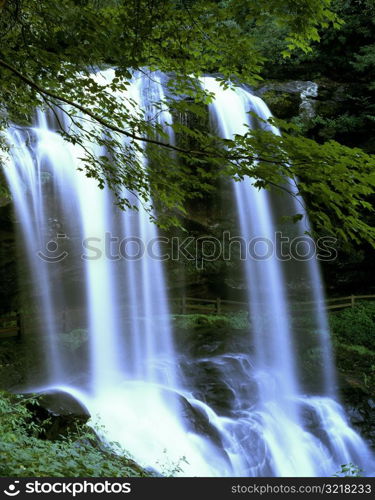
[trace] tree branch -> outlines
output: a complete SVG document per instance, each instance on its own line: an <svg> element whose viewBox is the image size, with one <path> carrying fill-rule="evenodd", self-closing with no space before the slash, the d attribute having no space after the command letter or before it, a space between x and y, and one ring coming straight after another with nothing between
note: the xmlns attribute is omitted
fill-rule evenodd
<svg viewBox="0 0 375 500"><path fill-rule="evenodd" d="M246 156L247 157L232 156L224 154L213 153L206 151L192 150L181 148L172 144L163 142L158 140L136 135L124 129L112 124L94 113L87 108L63 96L58 95L46 89L45 89L23 74L17 69L5 61L0 58L0 66L6 69L37 92L39 95L63 102L80 111L108 129L118 133L136 141L157 145L182 154L190 156L204 158L221 158L230 161L240 161L246 159L251 159L255 161L261 161L273 164L277 163L276 161L258 157Z"/></svg>
<svg viewBox="0 0 375 500"><path fill-rule="evenodd" d="M194 156L207 156L207 153L183 149L168 143L163 142L134 134L108 122L85 107L65 97L56 94L50 91L45 89L23 74L15 68L6 62L0 59L0 66L8 70L29 86L35 90L41 95L47 96L50 98L61 101L77 109L83 113L89 116L97 122L107 128L113 131L126 136L134 140L157 145L178 152Z"/></svg>
<svg viewBox="0 0 375 500"><path fill-rule="evenodd" d="M243 155L239 155L221 154L218 151L214 153L209 151L184 149L174 145L146 137L136 135L124 129L110 123L106 120L97 115L85 107L63 96L58 95L50 91L45 89L23 74L4 60L0 59L0 66L6 69L41 95L44 101L49 105L48 98L63 102L78 110L106 128L125 136L133 140L156 145L191 157L208 158L217 158L233 162L235 161L252 160L257 162L261 161L267 163L273 164L284 163L273 159L268 159L257 156ZM292 194L282 186L272 182L268 181L273 186ZM67 113L64 109L63 111Z"/></svg>

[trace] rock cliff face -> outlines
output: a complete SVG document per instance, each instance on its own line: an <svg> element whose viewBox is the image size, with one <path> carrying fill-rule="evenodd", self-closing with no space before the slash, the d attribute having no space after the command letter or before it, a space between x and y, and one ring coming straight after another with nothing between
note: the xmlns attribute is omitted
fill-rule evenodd
<svg viewBox="0 0 375 500"><path fill-rule="evenodd" d="M267 80L258 88L254 91L267 103L275 117L288 120L298 118L307 125L309 131L308 135L312 135L312 128L319 122L322 127L325 119L335 119L341 114L348 113L348 100L350 100L350 84L338 83L328 79L321 79L314 81L291 80L285 81ZM338 131L332 124L332 134Z"/></svg>
<svg viewBox="0 0 375 500"><path fill-rule="evenodd" d="M296 81L274 82L266 82L264 86L260 87L256 92L267 104L275 116L282 119L289 119L298 116L305 119L313 118L316 114L316 106L319 93L319 87L318 83L310 81L304 81L294 80Z"/></svg>
<svg viewBox="0 0 375 500"><path fill-rule="evenodd" d="M359 147L371 153L375 150L375 139L371 129L371 121L364 111L368 97L361 85L356 82L337 82L328 78L320 78L313 81L291 80L284 81L276 80L265 80L255 91L267 104L276 118L296 121L303 125L303 130L306 135L318 141L323 141L333 139L351 147Z"/></svg>
<svg viewBox="0 0 375 500"><path fill-rule="evenodd" d="M352 425L367 441L371 447L371 448L375 450L375 400L359 388L352 388L344 387L342 390L342 397L347 416Z"/></svg>
<svg viewBox="0 0 375 500"><path fill-rule="evenodd" d="M0 314L16 308L18 299L18 278L16 261L17 257L15 229L14 220L10 200L0 200Z"/></svg>

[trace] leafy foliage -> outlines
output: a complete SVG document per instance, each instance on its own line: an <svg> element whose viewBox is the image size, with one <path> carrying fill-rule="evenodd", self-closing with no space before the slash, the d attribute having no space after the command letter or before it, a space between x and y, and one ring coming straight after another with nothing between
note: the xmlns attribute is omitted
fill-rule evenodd
<svg viewBox="0 0 375 500"><path fill-rule="evenodd" d="M99 477L122 477L143 475L142 470L127 458L115 455L108 450L95 446L95 437L90 427L78 429L74 435L55 441L44 440L40 437L43 430L33 422L31 413L27 406L31 402L37 405L37 398L26 399L22 396L12 395L1 392L0 397L0 445L1 449L0 462L0 475L8 477L86 477L90 476Z"/></svg>
<svg viewBox="0 0 375 500"><path fill-rule="evenodd" d="M341 342L347 344L363 346L375 352L375 303L372 302L368 303L363 302L352 308L347 308L338 312L331 313L329 317L330 319L330 326L334 336Z"/></svg>
<svg viewBox="0 0 375 500"><path fill-rule="evenodd" d="M0 125L5 128L11 121L28 124L34 107L50 108L59 107L67 116L68 127L61 130L63 137L81 151L80 167L102 187L107 184L115 193L119 206L137 208L129 193L135 194L153 218L152 198L159 207L158 223L163 226L178 224L178 214L184 213L188 198L201 197L212 188L218 176L227 174L237 178L249 173L259 187L283 186L286 178L300 178L299 193L308 196L312 220L316 229L330 232L346 240L373 239L374 234L370 226L361 220L360 209L371 209L366 197L373 189L373 177L369 172L374 160L358 150L350 150L332 142L319 146L295 133L285 134L281 140L262 129L231 141L219 141L215 135L176 120L173 133L187 136L195 143L194 149L172 144L158 121L137 110L133 100L123 96L135 71L146 72L151 79L156 76L148 70L160 70L170 75L166 86L169 101L155 106L168 105L174 116L188 114L199 117L213 97L201 89L196 78L206 72L217 73L223 86L229 85L229 80L250 84L258 82L265 59L260 32L271 24L279 33L278 57L288 56L296 49L309 53L311 43L320 39L319 29L338 28L341 23L329 0L289 0L283 1L227 0L218 2L198 0L153 0L121 1L67 0L44 3L36 0L6 0L1 11L0 95L3 111ZM114 66L113 78L106 80L95 75L96 69ZM150 168L145 169L140 154L147 147Z"/></svg>
<svg viewBox="0 0 375 500"><path fill-rule="evenodd" d="M266 60L262 74L265 78L311 80L319 83L319 96L316 109L317 115L307 125L305 132L308 136L321 142L325 140L334 139L346 145L363 147L367 152L374 152L374 84L373 79L374 53L373 37L375 22L375 4L373 0L334 0L331 6L343 22L339 30L333 30L329 27L320 30L320 42L312 44L312 51L307 54L296 50L289 59L279 59L275 45L281 51L284 46L284 32L271 23L263 29L263 33L254 33L262 42L261 50Z"/></svg>
<svg viewBox="0 0 375 500"><path fill-rule="evenodd" d="M348 463L350 464L345 464L341 465L341 469L335 475L334 473L334 477L362 477L363 475L363 470L359 466L352 463Z"/></svg>
<svg viewBox="0 0 375 500"><path fill-rule="evenodd" d="M302 134L321 143L332 140L350 147L359 147L368 153L375 153L374 128L375 104L373 82L372 50L375 16L375 4L373 0L337 0L332 3L332 7L344 22L339 30L325 29L320 30L321 42L312 45L313 50L308 55L297 51L288 59L280 59L275 46L282 50L284 34L272 23L259 34L262 44L262 52L267 60L261 74L267 79L286 80L311 80L319 84L318 95L314 102L316 115L307 119L303 118ZM373 284L373 251L366 242L349 246L340 238L336 245L338 257L335 261L323 264L325 280L336 293L341 295L369 293ZM298 113L298 106L286 108L288 102L279 91L276 97L282 102L277 102L275 108L276 114L282 118L290 118ZM374 214L365 208L359 218L370 226L374 226ZM264 98L273 110L273 96L270 91ZM364 200L372 203L375 198L371 195ZM307 205L314 201L305 194ZM328 210L327 214L331 219L332 213ZM305 177L301 171L301 181ZM299 116L292 121L301 120Z"/></svg>
<svg viewBox="0 0 375 500"><path fill-rule="evenodd" d="M309 212L317 228L323 229L329 233L337 235L341 241L358 241L367 238L374 244L375 238L375 229L358 216L365 210L372 211L372 206L366 197L374 192L375 182L374 170L375 164L374 157L365 153L358 148L346 148L333 140L321 145L312 140L296 134L295 127L279 120L270 119L270 122L287 130L280 136L261 129L250 130L242 136L237 136L234 141L229 141L233 157L239 159L234 161L235 170L231 173L241 179L246 175L256 180L255 185L259 187L271 188L273 186L286 191L296 198L296 205L302 204L300 196L305 197L308 201ZM283 179L290 178L290 185L285 185ZM267 152L259 158L260 151ZM302 206L301 218L306 208ZM357 164L357 168L353 169L353 164ZM299 220L298 215L294 219Z"/></svg>

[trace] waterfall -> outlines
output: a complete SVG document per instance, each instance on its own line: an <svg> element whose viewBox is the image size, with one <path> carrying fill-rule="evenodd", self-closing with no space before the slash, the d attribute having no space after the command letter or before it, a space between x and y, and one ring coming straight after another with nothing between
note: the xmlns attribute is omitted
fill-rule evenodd
<svg viewBox="0 0 375 500"><path fill-rule="evenodd" d="M242 419L244 407L248 413L248 426L258 428L265 450L263 467L259 468L259 459L256 464L257 475L296 476L322 476L332 474L335 463L356 463L366 469L373 466L371 455L365 443L350 427L340 406L336 401L335 382L327 320L324 309L324 299L316 255L303 262L290 262L286 265L277 257L276 245L277 220L278 216L301 212L296 190L293 186L295 197L292 201L282 198L282 212L269 191L255 187L251 179L246 176L242 181L233 181L233 188L241 236L248 242L255 238L272 243L273 250L266 258L248 255L244 267L247 284L254 352L251 357L253 364L250 377L256 379L258 390L258 402L253 406L244 400L240 405ZM214 125L222 138L231 139L237 134L245 134L249 127L260 127L279 135L278 130L266 122L272 115L263 101L243 88L223 88L214 77L206 77L202 79L202 86L216 96L209 110ZM309 390L301 380L300 367L296 360L303 343L313 347L318 356L314 375L317 379L313 395L308 396ZM298 328L298 303L305 300L306 304L313 303L312 311L302 313L310 317L309 329ZM304 290L298 289L298 301L288 289L288 279L293 275L304 281ZM294 231L301 237L308 228L308 222L296 224ZM249 474L254 469L254 465L250 465ZM244 378L243 371L238 377Z"/></svg>
<svg viewBox="0 0 375 500"><path fill-rule="evenodd" d="M34 306L40 318L39 325L45 372L33 390L61 390L72 394L86 406L92 415L91 424L105 441L118 443L141 464L167 473L183 461L185 474L216 475L215 460L211 461L212 445L208 440L191 432L184 421L181 403L183 391L177 369L162 262L144 249L151 241L154 255L158 255L157 228L134 194L128 193L131 202L138 207L138 211L123 211L115 206L113 194L108 188L99 189L95 180L85 176L81 158L83 154L80 146L67 144L57 132L60 123L66 130L74 125L62 110L56 109L51 113L38 111L34 125L29 128L11 127L6 134L11 150L4 172L12 195L23 244L23 253L27 258L32 288L29 299L34 295ZM115 97L136 104L135 113L145 113L147 118L157 120L160 125L172 122L169 112L153 109L153 103L163 100L163 88L158 76L149 77L136 73L126 93ZM96 75L97 80L110 82L114 75L114 70L107 70ZM97 154L106 154L100 147L85 144ZM146 156L140 151L140 163L147 169ZM117 242L117 248L108 248L110 236ZM114 256L119 245L123 245L120 259ZM64 331L60 318L63 310L66 314Z"/></svg>
<svg viewBox="0 0 375 500"><path fill-rule="evenodd" d="M89 409L92 425L104 441L118 443L115 448L119 454L124 449L139 463L165 473L175 469L180 475L205 476L264 476L333 475L343 463L352 462L368 470L373 460L364 442L350 427L336 398L327 324L323 306L324 299L316 261L282 264L276 259L245 262L244 271L248 285L251 316L251 335L245 342L255 347L198 360L212 366L234 395L233 403L224 414L213 410L181 370L183 354L177 351L173 338L163 264L144 249L152 241L154 255L159 253L157 228L150 220L149 214L134 194L125 192L138 211L123 211L115 206L113 193L107 188L98 189L97 182L83 173L82 147L66 143L58 132L60 126L67 129L75 126L63 110L56 108L53 113L38 110L32 127L11 127L7 132L10 154L4 171L12 196L23 250L31 283L28 298L38 317L39 345L45 371L33 386L33 390L58 390L70 393ZM244 132L244 123L251 124L247 112L252 110L265 119L270 115L263 101L243 89L223 90L213 78L204 78L203 85L217 95L209 110L222 138L228 138ZM241 234L247 240L255 236L273 240L276 226L277 204L266 191L255 189L250 179L232 183ZM127 90L114 96L124 106L130 100L137 105L135 111L167 130L172 118L168 110L154 107L164 99L163 75L136 73ZM286 285L288 280L299 285L296 276L303 278L306 299L315 302L308 319L310 335L300 337L307 320L304 312L300 318L294 311L295 294L301 295L300 287L291 292ZM319 358L315 387L310 388L303 378L297 354L307 348ZM115 71L106 69L95 76L98 80L111 81ZM146 151L140 148L138 161L142 168L148 168ZM85 144L95 155L106 155L102 147ZM294 231L303 232L302 224L297 224Z"/></svg>

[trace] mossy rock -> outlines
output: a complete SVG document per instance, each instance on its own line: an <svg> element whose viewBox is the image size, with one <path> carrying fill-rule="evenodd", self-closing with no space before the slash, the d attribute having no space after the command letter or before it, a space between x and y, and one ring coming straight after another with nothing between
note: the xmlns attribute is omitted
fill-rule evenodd
<svg viewBox="0 0 375 500"><path fill-rule="evenodd" d="M348 388L354 388L359 389L370 397L375 397L375 352L361 346L349 345L335 342L334 344L337 367L340 375L340 382L341 387L344 391Z"/></svg>
<svg viewBox="0 0 375 500"><path fill-rule="evenodd" d="M266 103L270 109L273 115L281 119L288 119L299 115L301 100L299 94L295 93L290 93L274 90L268 90L261 96Z"/></svg>
<svg viewBox="0 0 375 500"><path fill-rule="evenodd" d="M86 424L90 417L88 410L77 400L68 393L57 391L52 391L41 395L36 400L34 400L26 406L31 412L33 421L41 430L39 437L43 439L54 440L65 438L76 431L78 427Z"/></svg>

